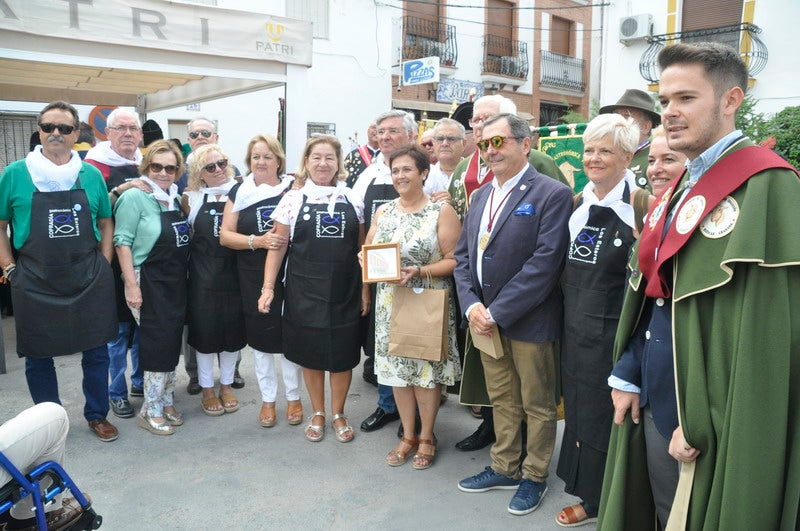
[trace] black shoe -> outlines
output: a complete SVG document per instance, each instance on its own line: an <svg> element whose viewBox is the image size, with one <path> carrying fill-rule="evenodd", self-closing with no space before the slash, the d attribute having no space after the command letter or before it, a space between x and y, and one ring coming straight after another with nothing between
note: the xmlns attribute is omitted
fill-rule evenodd
<svg viewBox="0 0 800 531"><path fill-rule="evenodd" d="M377 377L374 373L375 372L369 372L365 369L363 373L363 380L368 383L376 387L378 386L378 382Z"/></svg>
<svg viewBox="0 0 800 531"><path fill-rule="evenodd" d="M110 401L111 409L114 415L120 418L129 418L134 416L134 410L127 398L122 398L118 399L111 399Z"/></svg>
<svg viewBox="0 0 800 531"><path fill-rule="evenodd" d="M421 431L421 420L419 416L416 416L415 421L415 435L418 436ZM397 438L404 438L404 428L402 422L398 428L397 433ZM415 439L417 438L419 437L415 437Z"/></svg>
<svg viewBox="0 0 800 531"><path fill-rule="evenodd" d="M238 370L236 371L235 372L233 382L232 381L231 387L235 389L240 389L245 387L245 382L243 378L241 376Z"/></svg>
<svg viewBox="0 0 800 531"><path fill-rule="evenodd" d="M365 432L370 432L378 430L388 423L399 419L399 413L395 412L389 413L379 407L370 415L370 416L361 423L360 429Z"/></svg>
<svg viewBox="0 0 800 531"><path fill-rule="evenodd" d="M188 394L192 395L196 395L201 393L202 389L200 385L197 377L191 377L187 386L187 390Z"/></svg>
<svg viewBox="0 0 800 531"><path fill-rule="evenodd" d="M131 386L129 395L132 397L144 397L143 388L139 387L132 385Z"/></svg>
<svg viewBox="0 0 800 531"><path fill-rule="evenodd" d="M496 441L493 426L488 427L486 422L483 422L474 433L455 445L456 448L463 451L473 451L482 449Z"/></svg>

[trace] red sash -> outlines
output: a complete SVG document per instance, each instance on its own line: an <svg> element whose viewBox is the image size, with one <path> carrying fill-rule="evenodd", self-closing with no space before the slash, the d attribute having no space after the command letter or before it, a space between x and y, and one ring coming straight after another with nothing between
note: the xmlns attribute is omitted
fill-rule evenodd
<svg viewBox="0 0 800 531"><path fill-rule="evenodd" d="M365 164L367 166L371 165L372 161L372 155L370 150L367 145L360 145L358 149L360 156Z"/></svg>
<svg viewBox="0 0 800 531"><path fill-rule="evenodd" d="M691 189L674 215L663 241L662 237L674 188L670 187L651 208L641 238L639 249L639 267L647 282L645 294L651 297L670 297L670 287L662 271L664 263L673 257L689 239L700 223L725 197L736 190L747 180L754 175L770 168L784 168L797 172L794 168L772 151L758 146L749 146L731 153L713 165Z"/></svg>
<svg viewBox="0 0 800 531"><path fill-rule="evenodd" d="M493 178L493 172L489 169L483 181L479 183L478 178L480 170L480 155L476 150L471 157L464 175L463 181L467 198L470 198L472 193L486 183L491 181Z"/></svg>

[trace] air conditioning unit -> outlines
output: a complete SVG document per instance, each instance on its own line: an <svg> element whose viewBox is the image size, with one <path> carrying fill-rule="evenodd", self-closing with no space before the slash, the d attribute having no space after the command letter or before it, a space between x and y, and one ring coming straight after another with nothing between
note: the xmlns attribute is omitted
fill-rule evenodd
<svg viewBox="0 0 800 531"><path fill-rule="evenodd" d="M626 44L640 40L644 40L652 35L653 23L653 17L649 14L643 14L620 18L619 39L621 43Z"/></svg>

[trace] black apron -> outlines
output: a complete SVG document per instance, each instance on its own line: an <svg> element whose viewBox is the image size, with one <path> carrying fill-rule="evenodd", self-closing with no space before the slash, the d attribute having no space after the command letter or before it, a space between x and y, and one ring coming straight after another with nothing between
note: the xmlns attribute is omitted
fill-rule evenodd
<svg viewBox="0 0 800 531"><path fill-rule="evenodd" d="M114 286L110 264L100 252L92 223L91 210L86 192L81 189L79 176L72 190L52 192L34 191L31 204L30 234L20 250L16 270L11 279L11 289L14 305L17 340L17 352L20 357L42 358L71 354L102 346L117 335L117 326L113 295Z"/></svg>
<svg viewBox="0 0 800 531"><path fill-rule="evenodd" d="M626 267L631 247L635 241L632 228L625 224L610 207L590 206L589 217L585 226L570 245L561 284L564 297L564 325L561 343L561 378L565 409L565 430L557 472L565 480L567 492L577 495L596 507L599 503L605 460L613 417L613 409L607 379L612 369L613 346L624 295ZM623 200L629 203L629 190L626 184Z"/></svg>
<svg viewBox="0 0 800 531"><path fill-rule="evenodd" d="M187 296L187 264L190 246L190 228L185 216L178 205L178 210L161 211L161 234L147 257L140 267L140 286L142 297L139 337L139 365L142 370L153 372L172 372L177 365L181 350L183 329L185 320Z"/></svg>
<svg viewBox="0 0 800 531"><path fill-rule="evenodd" d="M225 201L208 201L208 195L204 193L203 202L194 220L189 265L188 325L188 343L200 353L237 352L245 346L245 331L235 251L219 244L219 235Z"/></svg>
<svg viewBox="0 0 800 531"><path fill-rule="evenodd" d="M375 213L382 205L399 197L398 193L392 184L375 184L375 179L373 179L368 186L365 192L364 205L365 231L369 231ZM376 295L376 284L370 284L371 299L370 310L368 315L363 318L362 327L364 328L363 347L365 355L370 358L374 357L375 347L375 317Z"/></svg>
<svg viewBox="0 0 800 531"><path fill-rule="evenodd" d="M118 259L115 253L111 264L114 278L115 286L117 316L118 322L132 322L133 318L125 299L124 286L121 270ZM112 189L133 179L139 178L138 170L138 166L134 165L125 165L116 167L110 167L109 176L106 182L108 191L111 192Z"/></svg>
<svg viewBox="0 0 800 531"><path fill-rule="evenodd" d="M258 311L258 301L264 280L264 270L267 253L267 249L245 250L237 251L237 262L247 344L260 352L277 353L283 350L282 341L280 308L282 308L284 299L284 286L282 281L284 274L286 259L281 265L275 284L273 301L271 307L277 310L266 315ZM272 230L274 223L270 216L283 196L291 187L291 181L280 195L252 204L238 212L237 233L260 236ZM233 201L239 188L238 184L231 191L229 196Z"/></svg>
<svg viewBox="0 0 800 531"><path fill-rule="evenodd" d="M355 209L349 202L338 202L332 216L328 215L327 204L308 204L305 195L299 212L288 254L283 326L284 351L286 358L305 368L338 372L349 370L358 365L360 358L359 326L361 291L360 268L356 258L359 248L359 224Z"/></svg>

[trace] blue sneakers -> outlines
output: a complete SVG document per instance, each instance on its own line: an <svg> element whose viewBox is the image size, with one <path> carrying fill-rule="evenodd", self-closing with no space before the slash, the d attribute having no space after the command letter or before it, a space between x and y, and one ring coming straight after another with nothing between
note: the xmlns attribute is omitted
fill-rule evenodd
<svg viewBox="0 0 800 531"><path fill-rule="evenodd" d="M488 466L480 473L462 480L458 484L459 490L466 492L479 493L497 489L500 490L512 490L517 488L520 484L520 480L511 478L500 474L494 471L491 467Z"/></svg>
<svg viewBox="0 0 800 531"><path fill-rule="evenodd" d="M545 482L537 482L527 479L522 479L519 483L518 489L510 502L508 508L509 513L516 515L525 515L534 511L538 508L548 489Z"/></svg>

